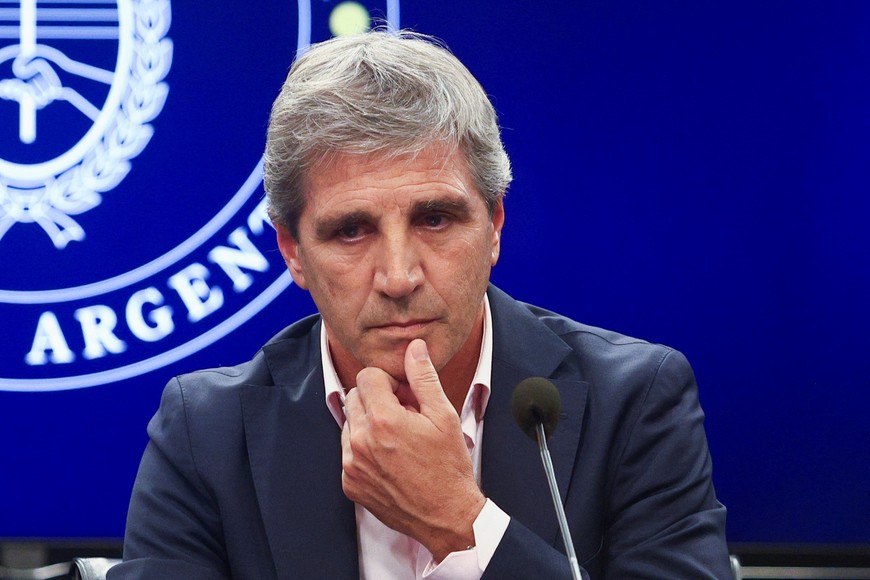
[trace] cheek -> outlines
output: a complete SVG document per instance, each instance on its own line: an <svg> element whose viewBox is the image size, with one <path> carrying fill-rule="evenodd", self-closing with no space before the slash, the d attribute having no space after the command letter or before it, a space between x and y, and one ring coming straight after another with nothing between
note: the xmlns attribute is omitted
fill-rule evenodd
<svg viewBox="0 0 870 580"><path fill-rule="evenodd" d="M359 300L358 295L363 287L351 264L347 264L342 261L326 259L326 261L310 260L306 262L306 276L307 288L319 311L332 320L334 325L339 320L345 320L353 318L352 311Z"/></svg>
<svg viewBox="0 0 870 580"><path fill-rule="evenodd" d="M467 293L476 291L481 284L481 280L488 279L490 268L490 260L491 250L478 235L453 240L451 244L446 244L432 253L429 270L430 280L439 289L443 296L452 296L456 298ZM463 307L460 303L454 307Z"/></svg>
<svg viewBox="0 0 870 580"><path fill-rule="evenodd" d="M482 232L474 230L466 233L467 235L450 240L436 249L435 253L442 262L449 263L455 272L467 272L480 271L481 267L489 264L492 250L492 246Z"/></svg>
<svg viewBox="0 0 870 580"><path fill-rule="evenodd" d="M350 289L358 287L364 283L366 269L364 260L347 256L339 255L325 251L312 252L305 264L307 277L310 285L318 287L320 291L340 295Z"/></svg>
<svg viewBox="0 0 870 580"><path fill-rule="evenodd" d="M479 286L481 279L488 279L492 263L492 247L484 239L476 238L473 240L466 240L458 249L457 255L454 258L454 262L457 272L463 272L460 282L463 286Z"/></svg>
<svg viewBox="0 0 870 580"><path fill-rule="evenodd" d="M449 252L441 253L436 266L430 270L430 282L454 315L454 325L452 329L461 334L467 330L463 321L474 317L480 305L479 301L488 284L490 269L490 248L484 245L478 237L473 240L462 240L451 247Z"/></svg>

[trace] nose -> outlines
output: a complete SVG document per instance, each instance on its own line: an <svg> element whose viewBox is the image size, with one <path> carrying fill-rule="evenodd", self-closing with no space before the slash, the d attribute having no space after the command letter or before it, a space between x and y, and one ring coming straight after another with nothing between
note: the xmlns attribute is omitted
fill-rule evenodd
<svg viewBox="0 0 870 580"><path fill-rule="evenodd" d="M409 295L423 283L424 276L419 254L412 241L404 234L382 235L378 255L378 264L375 271L374 287L378 291L391 298L398 299Z"/></svg>

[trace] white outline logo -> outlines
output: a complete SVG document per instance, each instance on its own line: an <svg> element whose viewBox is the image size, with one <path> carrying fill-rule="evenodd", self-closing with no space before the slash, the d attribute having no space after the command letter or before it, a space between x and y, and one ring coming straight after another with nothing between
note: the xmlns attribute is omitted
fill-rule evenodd
<svg viewBox="0 0 870 580"><path fill-rule="evenodd" d="M66 101L91 120L92 126L75 145L58 157L35 164L18 164L0 159L0 240L16 223L35 223L42 227L59 250L65 248L70 241L83 241L86 233L72 217L99 206L102 194L115 188L131 170L130 160L142 152L154 133L149 123L163 110L169 86L163 81L172 66L173 43L166 37L171 19L170 0L100 0L91 8L37 8L37 0L20 0L18 43L0 48L0 64L12 60L13 78L0 80L0 99L17 101L19 108L19 140L27 145L37 141L37 112L59 101ZM118 40L118 55L115 71L109 71L74 60L59 50L42 42L41 39ZM59 75L60 70L73 78L108 85L108 93L102 108L97 107L72 86L65 86ZM83 26L51 23L72 21L84 22ZM8 37L8 27L1 27L0 38Z"/></svg>
<svg viewBox="0 0 870 580"><path fill-rule="evenodd" d="M262 158L225 205L194 233L165 253L118 275L80 285L38 290L0 287L0 307L15 309L11 322L34 330L32 345L19 345L19 362L34 370L0 370L31 378L0 378L0 391L47 391L76 389L121 381L153 371L191 355L225 337L256 315L293 283L279 259L270 275L269 253L275 247L262 199ZM172 60L172 43L166 36L170 21L169 0L117 0L118 67L113 78L101 77L96 69L81 68L48 49L32 50L5 85L0 84L0 96L17 102L21 115L18 133L20 140L39 139L39 128L32 116L55 100L66 100L80 110L88 108L51 76L49 61L62 70L112 85L92 128L72 149L50 161L32 166L14 165L0 158L0 242L15 224L36 224L49 234L58 251L84 238L84 231L70 216L92 209L101 203L100 195L117 186L130 170L130 160L142 152L154 133L149 123L160 113L167 96L165 78ZM311 0L297 0L298 16L297 52L303 52L311 42L312 12ZM25 27L3 27L11 11L2 8L9 0L0 0L0 39L27 36ZM399 26L399 0L386 0L386 21L392 30ZM35 42L22 38L17 47L0 49L0 61L20 58L21 45ZM67 0L40 0L40 23L53 12L42 4L64 4ZM20 16L29 18L25 5L35 8L36 0L22 0ZM48 37L40 24L35 33L40 39ZM89 4L107 4L110 0L88 0Z"/></svg>

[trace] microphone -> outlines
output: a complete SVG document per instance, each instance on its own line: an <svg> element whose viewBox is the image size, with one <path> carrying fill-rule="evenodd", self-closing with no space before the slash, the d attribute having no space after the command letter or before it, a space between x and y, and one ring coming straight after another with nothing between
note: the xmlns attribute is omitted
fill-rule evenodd
<svg viewBox="0 0 870 580"><path fill-rule="evenodd" d="M551 457L547 444L547 440L556 428L561 410L561 403L558 391L550 381L539 377L531 377L519 382L512 395L512 413L520 429L530 438L537 441L566 550L573 580L581 580L579 565L556 481Z"/></svg>
<svg viewBox="0 0 870 580"><path fill-rule="evenodd" d="M537 424L543 424L546 438L550 437L558 422L561 409L561 405L559 393L553 384L547 380L539 377L531 377L520 382L515 389L512 396L512 409L514 418L523 432L533 440L537 442L536 429Z"/></svg>

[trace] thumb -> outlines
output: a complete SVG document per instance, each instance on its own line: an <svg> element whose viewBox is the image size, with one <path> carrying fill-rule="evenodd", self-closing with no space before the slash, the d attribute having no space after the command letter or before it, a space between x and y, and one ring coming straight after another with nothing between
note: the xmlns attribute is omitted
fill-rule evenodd
<svg viewBox="0 0 870 580"><path fill-rule="evenodd" d="M452 409L440 382L439 376L430 359L425 341L421 339L415 339L407 346L404 362L406 377L411 390L420 406L421 413L428 414L446 407Z"/></svg>

